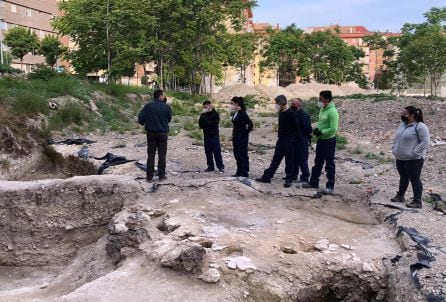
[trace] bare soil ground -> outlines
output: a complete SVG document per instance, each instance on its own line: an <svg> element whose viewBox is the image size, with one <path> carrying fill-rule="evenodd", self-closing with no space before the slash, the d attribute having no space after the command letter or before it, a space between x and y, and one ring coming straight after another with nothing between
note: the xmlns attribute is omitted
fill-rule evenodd
<svg viewBox="0 0 446 302"><path fill-rule="evenodd" d="M337 151L337 182L335 195L312 198L314 191L295 188L283 189L283 165L271 184L258 184L252 179L260 176L271 160L276 134L274 130L275 117L251 116L261 125L252 132L250 140L251 179L246 180L229 177L235 170L230 141L230 129L222 128L224 156L226 174L201 172L206 168L203 148L183 133L170 138L168 156L168 181L150 183L134 179L145 175L133 162L105 169L105 176L78 177L64 181L0 182L0 215L2 219L1 230L5 235L0 241L1 259L24 262L1 267L0 288L0 301L303 301L425 301L428 296L446 298L446 237L443 231L446 226L446 216L425 201L421 210L409 211L387 207L397 188L398 178L390 152L390 142L399 121L399 112L407 105L414 104L423 109L434 142L446 141L445 102L419 99L409 99L398 101L337 101L341 118L341 134L348 139L347 149ZM103 161L92 160L109 152L145 163L146 158L145 135L141 133L89 135L85 138L98 142L89 146L90 161L99 166ZM431 191L446 197L443 176L446 171L446 145L431 146L422 177L427 194ZM413 227L431 240L427 247L435 258L431 266L417 271L421 289L416 289L408 266L417 262L417 247L406 234L396 235L400 227ZM74 255L64 254L64 260L43 262L73 246L73 240L65 242L56 236L32 237L25 226L18 228L13 223L20 218L48 234L73 234L73 229L81 233L88 231L88 242L78 244ZM60 209L77 202L82 210L86 207L93 212L83 210L74 214L79 224L74 226L68 223L69 218L53 221L60 211L55 211L41 222L38 212L28 211L24 219L17 209L29 205L42 211L46 208L35 204L36 196L45 196L43 205ZM171 254L182 254L197 244L204 248L205 256L191 269ZM197 279L211 269L217 270L220 275L217 284L209 284ZM65 156L76 155L81 146L56 145L55 149ZM89 221L90 213L103 213L116 205L109 223L99 217ZM234 259L243 256L249 258L248 269L230 268ZM99 203L95 192L99 187L108 192ZM25 242L33 238L43 245L34 247ZM37 171L29 179L38 179L44 176ZM393 214L398 218L390 223L384 220ZM86 192L72 193L80 188L87 188ZM314 155L311 151L310 166Z"/></svg>

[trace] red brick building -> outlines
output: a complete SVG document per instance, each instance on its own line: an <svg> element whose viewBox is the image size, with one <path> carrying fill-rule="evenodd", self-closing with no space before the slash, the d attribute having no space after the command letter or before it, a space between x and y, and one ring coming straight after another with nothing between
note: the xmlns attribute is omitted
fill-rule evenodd
<svg viewBox="0 0 446 302"><path fill-rule="evenodd" d="M330 31L337 34L342 39L349 45L354 46L360 48L364 51L365 57L361 60L364 65L363 72L370 81L373 81L375 78L375 72L380 69L383 65L383 50L374 51L376 50L370 50L368 46L363 42L363 37L375 34L363 26L346 26L332 25L327 27L309 27L304 30L308 33L320 31ZM383 31L382 35L385 39L391 37L400 35L398 33L384 32Z"/></svg>
<svg viewBox="0 0 446 302"><path fill-rule="evenodd" d="M10 29L14 27L19 26L29 29L37 35L39 39L43 39L46 35L54 35L58 34L52 29L51 22L53 17L59 15L58 4L59 0L0 0L0 26L1 34L0 38L4 37L4 34ZM44 63L43 57L39 55L36 55L36 51L25 56L23 62L23 69L27 72L31 71L32 65ZM14 60L12 66L16 68L20 68L20 64ZM63 41L66 46L69 41Z"/></svg>

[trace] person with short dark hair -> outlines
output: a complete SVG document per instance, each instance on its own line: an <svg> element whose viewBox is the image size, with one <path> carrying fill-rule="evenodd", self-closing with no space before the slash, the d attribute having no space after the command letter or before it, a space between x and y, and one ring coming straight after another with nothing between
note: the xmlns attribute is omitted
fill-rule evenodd
<svg viewBox="0 0 446 302"><path fill-rule="evenodd" d="M422 195L423 187L420 176L430 141L430 135L428 127L424 123L422 110L413 106L407 106L401 114L401 122L396 132L392 147L392 152L396 159L396 167L400 176L399 185L399 189L395 197L390 200L393 202L405 202L404 196L410 182L412 184L413 196L413 201L405 205L410 208L422 208Z"/></svg>
<svg viewBox="0 0 446 302"><path fill-rule="evenodd" d="M295 161L295 168L293 180L295 180L302 184L304 183L308 183L310 175L308 164L309 151L309 147L311 143L312 133L311 116L302 108L302 99L296 98L292 101L291 110L295 112L298 123L301 131L297 136L296 140ZM300 176L299 181L298 178L300 170Z"/></svg>
<svg viewBox="0 0 446 302"><path fill-rule="evenodd" d="M147 153L148 153L146 177L147 181L152 181L153 179L155 168L155 156L158 152L158 176L160 181L166 179L166 165L167 147L169 128L169 124L172 118L172 112L170 106L164 101L165 97L165 94L163 90L156 90L153 95L154 100L145 105L138 115L138 120L139 124L143 125L147 133Z"/></svg>
<svg viewBox="0 0 446 302"><path fill-rule="evenodd" d="M234 177L249 177L249 161L248 150L249 134L253 128L253 124L246 111L246 108L243 97L233 97L231 100L231 105L233 113L232 118L233 127L232 138L233 146L233 150L237 165L237 169Z"/></svg>
<svg viewBox="0 0 446 302"><path fill-rule="evenodd" d="M284 95L280 95L275 98L276 106L276 111L279 112L278 119L278 139L275 148L273 157L270 166L266 169L261 177L256 179L256 181L264 183L270 183L281 162L285 157L285 174L286 172L284 188L292 187L291 186L295 172L295 150L296 138L300 132L299 125L295 114L288 106L286 97Z"/></svg>
<svg viewBox="0 0 446 302"><path fill-rule="evenodd" d="M338 128L339 118L339 114L334 103L332 101L332 94L330 90L320 91L318 105L320 108L318 127L312 131L317 138L315 162L311 172L310 180L308 184L302 184L302 188L319 188L319 179L322 173L322 169L325 163L326 178L327 176L326 188L321 192L329 194L333 193L335 182L335 162L336 140L336 135Z"/></svg>
<svg viewBox="0 0 446 302"><path fill-rule="evenodd" d="M207 168L204 172L211 172L215 170L214 163L214 157L215 159L215 163L220 173L224 173L224 166L221 151L221 147L219 133L219 126L220 118L219 114L213 107L210 101L207 100L203 102L203 111L200 116L199 121L199 127L203 130L204 136L204 146L207 162Z"/></svg>

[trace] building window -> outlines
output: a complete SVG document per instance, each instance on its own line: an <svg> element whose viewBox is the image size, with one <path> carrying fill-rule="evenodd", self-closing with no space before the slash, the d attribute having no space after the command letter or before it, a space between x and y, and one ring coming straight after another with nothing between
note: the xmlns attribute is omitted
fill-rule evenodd
<svg viewBox="0 0 446 302"><path fill-rule="evenodd" d="M0 21L0 30L7 30L8 28L7 23L4 21Z"/></svg>
<svg viewBox="0 0 446 302"><path fill-rule="evenodd" d="M0 1L0 7L5 7L5 1L1 0Z"/></svg>
<svg viewBox="0 0 446 302"><path fill-rule="evenodd" d="M32 15L32 9L28 8L26 8L25 11L26 16L27 16L31 17Z"/></svg>
<svg viewBox="0 0 446 302"><path fill-rule="evenodd" d="M17 13L17 6L13 4L11 4L11 12L16 13Z"/></svg>

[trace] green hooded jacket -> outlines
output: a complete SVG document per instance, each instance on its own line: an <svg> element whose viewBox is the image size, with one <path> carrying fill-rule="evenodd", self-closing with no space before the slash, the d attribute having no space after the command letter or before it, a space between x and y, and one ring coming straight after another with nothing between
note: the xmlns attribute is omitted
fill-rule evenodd
<svg viewBox="0 0 446 302"><path fill-rule="evenodd" d="M319 139L329 139L335 137L338 129L339 114L334 103L330 102L328 105L320 110L319 117L318 128L322 133Z"/></svg>

